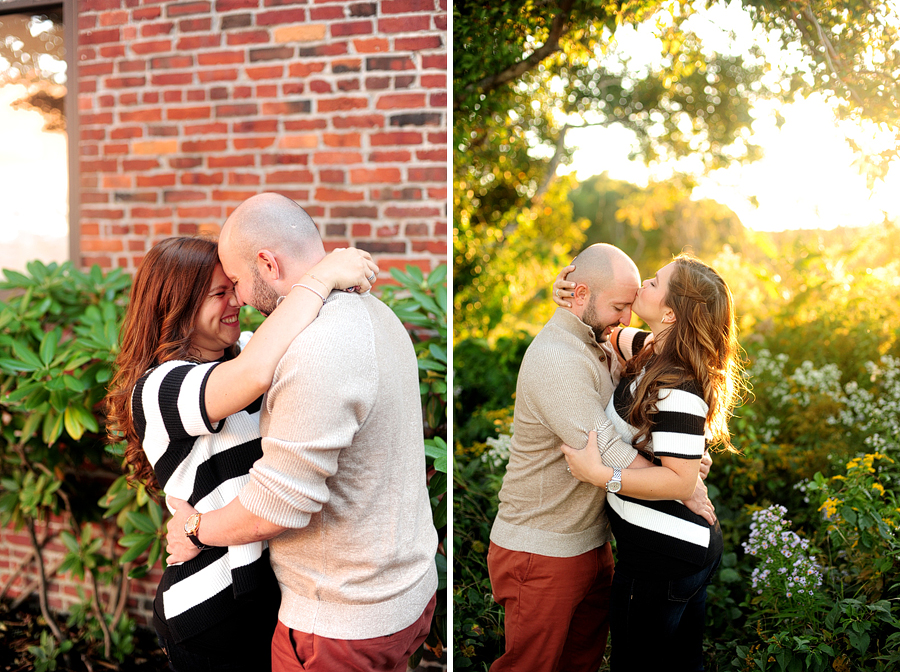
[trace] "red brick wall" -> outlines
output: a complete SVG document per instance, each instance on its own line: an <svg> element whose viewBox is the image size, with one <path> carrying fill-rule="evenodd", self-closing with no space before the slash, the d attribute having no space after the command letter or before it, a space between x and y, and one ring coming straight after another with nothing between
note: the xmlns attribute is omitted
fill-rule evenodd
<svg viewBox="0 0 900 672"><path fill-rule="evenodd" d="M49 533L55 536L44 547L43 553L48 583L48 604L52 611L68 614L74 604L79 604L78 586L82 588L86 596L91 596L90 584L73 578L70 574L62 575L51 573L67 552L57 535L62 529L70 529L59 519L53 519L46 527L42 526L36 533L40 542ZM2 590L30 552L32 547L27 529L15 531L11 528L0 528L0 590ZM163 571L158 565L155 570L141 580L129 580L127 606L127 614L141 626L152 627L152 603ZM32 559L11 583L5 597L7 604L21 595L37 578L37 567ZM121 532L115 526L110 525L104 529L107 537L105 555L111 555L109 547ZM101 604L106 610L110 604L112 587L101 587ZM99 526L95 526L95 536L103 533ZM118 547L117 556L123 549ZM38 597L36 590L32 596Z"/></svg>
<svg viewBox="0 0 900 672"><path fill-rule="evenodd" d="M80 247L83 264L134 269L150 246L164 236L215 231L239 202L260 191L278 191L302 204L317 222L328 248L352 245L371 251L383 270L412 263L427 270L447 260L447 0L206 0L174 2L147 0L78 0L77 78L80 140Z"/></svg>

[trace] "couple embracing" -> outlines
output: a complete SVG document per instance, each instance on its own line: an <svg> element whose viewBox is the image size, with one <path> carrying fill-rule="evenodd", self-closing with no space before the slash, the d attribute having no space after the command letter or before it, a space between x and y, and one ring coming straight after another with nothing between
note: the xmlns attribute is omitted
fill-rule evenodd
<svg viewBox="0 0 900 672"><path fill-rule="evenodd" d="M693 672L703 669L702 645L706 589L718 566L723 546L722 534L702 481L709 469L708 445L730 445L727 423L742 386L731 290L714 269L692 257L682 254L641 285L636 265L620 250L604 243L586 248L554 282L554 299L560 307L527 349L518 377L510 458L499 496L500 507L492 528L488 564L494 599L505 608L506 652L491 666L491 671L597 672L612 634L611 671L676 670ZM629 328L632 310L648 325L649 332ZM617 542L615 563L610 545L611 532Z"/></svg>
<svg viewBox="0 0 900 672"><path fill-rule="evenodd" d="M107 399L109 426L126 447L132 478L164 493L173 518L168 522L168 562L154 602L154 624L173 671L402 670L428 634L435 605L437 540L426 486L422 419L416 358L408 333L391 310L368 292L379 269L368 253L350 248L326 254L314 222L297 203L269 192L247 199L227 218L218 241L185 237L164 239L150 250L135 275L115 374ZM249 341L238 325L238 311L247 303L268 317Z"/></svg>

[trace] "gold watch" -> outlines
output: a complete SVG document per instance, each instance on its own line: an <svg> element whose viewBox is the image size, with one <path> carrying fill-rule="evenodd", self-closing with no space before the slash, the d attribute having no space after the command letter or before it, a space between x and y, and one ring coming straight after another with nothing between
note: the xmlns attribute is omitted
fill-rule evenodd
<svg viewBox="0 0 900 672"><path fill-rule="evenodd" d="M186 520L184 526L184 532L188 539L200 550L204 550L210 547L201 543L198 537L199 528L201 520L201 513L198 512L190 515Z"/></svg>

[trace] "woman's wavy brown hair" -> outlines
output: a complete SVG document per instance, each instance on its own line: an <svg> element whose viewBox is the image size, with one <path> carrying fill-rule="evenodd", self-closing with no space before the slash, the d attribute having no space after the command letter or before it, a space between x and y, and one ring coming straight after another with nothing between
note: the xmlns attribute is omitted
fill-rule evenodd
<svg viewBox="0 0 900 672"><path fill-rule="evenodd" d="M652 416L656 411L660 392L665 389L676 388L690 379L696 381L709 408L706 424L706 432L712 443L736 453L730 441L728 422L745 388L734 311L733 297L726 283L714 269L688 254L682 254L674 259L675 267L670 277L665 303L675 313L676 321L627 363L626 375L638 375L644 368L628 415L630 424L638 429L634 446L646 451L652 427Z"/></svg>
<svg viewBox="0 0 900 672"><path fill-rule="evenodd" d="M116 370L106 395L107 427L110 442L126 442L125 456L128 467L128 481L144 483L152 493L160 489L153 470L146 457L134 424L131 401L133 390L137 382L149 369L170 360L200 361L198 353L192 349L191 339L197 315L208 292L216 266L219 262L216 243L213 239L194 237L173 237L161 241L149 251L135 274L122 332L120 350L115 362ZM227 359L236 355L238 346L234 345L226 351Z"/></svg>

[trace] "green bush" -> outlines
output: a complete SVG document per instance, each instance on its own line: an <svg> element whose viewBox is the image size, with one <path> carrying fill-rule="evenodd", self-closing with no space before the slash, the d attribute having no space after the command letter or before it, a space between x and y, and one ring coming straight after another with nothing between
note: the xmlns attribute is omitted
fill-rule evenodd
<svg viewBox="0 0 900 672"><path fill-rule="evenodd" d="M0 452L0 524L28 529L42 578L39 596L42 614L50 631L31 652L34 665L47 670L56 669L58 655L68 656L73 642L66 638L46 602L46 564L37 535L50 516L61 516L66 529L59 534L67 553L57 571L84 580L89 590L70 615L67 627L75 629L78 652L87 659L123 660L134 651L134 622L127 616L128 576L140 577L165 558L163 509L142 486L129 488L123 475L122 445L108 447L102 405L119 345L119 332L132 279L119 269L104 274L98 266L85 273L69 264L30 262L25 273L7 270L0 289L8 297L0 306L0 411L3 419ZM447 394L446 267L442 265L426 278L417 268L391 272L401 286L385 290L385 300L409 327L416 344L427 436L426 454L434 519L443 541L436 560L441 578L441 590L446 590L446 504L447 478L446 419ZM440 653L446 640L446 610L440 601L428 643ZM115 544L107 544L93 530L109 530L103 519L115 521ZM115 586L109 605L100 603L100 585ZM261 318L254 315L249 321L257 325Z"/></svg>

